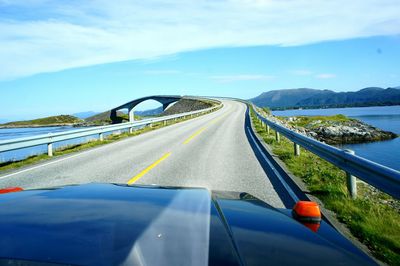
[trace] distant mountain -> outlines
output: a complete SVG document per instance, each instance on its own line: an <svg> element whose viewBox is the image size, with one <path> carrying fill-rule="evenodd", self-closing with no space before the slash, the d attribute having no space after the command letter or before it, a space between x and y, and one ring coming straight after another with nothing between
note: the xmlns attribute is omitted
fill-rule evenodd
<svg viewBox="0 0 400 266"><path fill-rule="evenodd" d="M95 115L99 113L97 112L91 111L87 111L85 112L80 112L72 114L72 116L78 117L78 118L82 119L86 119L87 118Z"/></svg>
<svg viewBox="0 0 400 266"><path fill-rule="evenodd" d="M151 116L158 115L162 113L163 113L163 108L161 105L160 107L153 109L141 111L135 111L134 113L139 116Z"/></svg>
<svg viewBox="0 0 400 266"><path fill-rule="evenodd" d="M300 88L298 89L276 90L265 92L260 95L256 98L250 99L253 103L259 106L267 106L271 108L278 107L288 107L295 106L299 101L307 99L314 96L335 93L332 91L324 90L320 90L305 88Z"/></svg>
<svg viewBox="0 0 400 266"><path fill-rule="evenodd" d="M395 105L400 104L400 90L398 87L385 89L377 87L368 87L355 92L336 92L329 90L320 90L303 88L297 89L279 90L275 90L263 93L257 97L249 100L259 106L268 107L273 109L292 108L311 108L357 106L389 105Z"/></svg>

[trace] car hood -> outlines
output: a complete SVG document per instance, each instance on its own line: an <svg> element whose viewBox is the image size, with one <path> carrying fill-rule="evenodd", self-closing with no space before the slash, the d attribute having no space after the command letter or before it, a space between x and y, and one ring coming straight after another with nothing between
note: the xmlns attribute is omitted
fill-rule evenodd
<svg viewBox="0 0 400 266"><path fill-rule="evenodd" d="M320 264L365 265L375 263L326 223L322 222L319 232L315 233L290 217L285 210L278 210L245 193L212 192L199 188L185 188L134 186L107 184L89 184L57 188L34 190L0 195L0 262L10 263L23 261L77 265L234 265L294 264L301 265Z"/></svg>

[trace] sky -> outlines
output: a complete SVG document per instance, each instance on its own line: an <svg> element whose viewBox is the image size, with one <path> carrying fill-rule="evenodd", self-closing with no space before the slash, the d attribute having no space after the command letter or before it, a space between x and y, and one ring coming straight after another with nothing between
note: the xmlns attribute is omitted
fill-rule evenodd
<svg viewBox="0 0 400 266"><path fill-rule="evenodd" d="M114 1L100 0L92 1L0 0L0 121L29 119L51 115L66 114L87 111L104 111L139 97L159 94L228 96L249 99L269 90L305 87L338 91L353 91L372 86L387 87L400 85L400 0L356 0L350 1L288 0L152 1ZM148 108L152 103L140 107Z"/></svg>

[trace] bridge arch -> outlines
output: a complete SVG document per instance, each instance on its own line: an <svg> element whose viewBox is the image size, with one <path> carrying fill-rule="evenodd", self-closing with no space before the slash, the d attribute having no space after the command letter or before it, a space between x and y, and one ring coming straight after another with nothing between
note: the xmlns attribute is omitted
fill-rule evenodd
<svg viewBox="0 0 400 266"><path fill-rule="evenodd" d="M117 111L122 109L126 109L128 110L129 118L129 122L133 122L134 120L134 110L133 112L134 107L143 102L149 100L154 100L162 104L163 108L163 111L172 103L179 101L182 97L177 95L175 96L167 96L158 95L154 96L149 96L140 98L129 102L117 107L112 109L110 115L110 120L111 118L113 124L120 122L122 122L118 119L117 115Z"/></svg>

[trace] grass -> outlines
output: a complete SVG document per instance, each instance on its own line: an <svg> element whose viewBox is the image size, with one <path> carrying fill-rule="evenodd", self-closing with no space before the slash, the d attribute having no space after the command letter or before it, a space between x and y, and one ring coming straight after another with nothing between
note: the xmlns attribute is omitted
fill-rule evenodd
<svg viewBox="0 0 400 266"><path fill-rule="evenodd" d="M262 108L265 113L269 115L271 115L271 111L268 107L264 107Z"/></svg>
<svg viewBox="0 0 400 266"><path fill-rule="evenodd" d="M127 132L124 132L120 134L112 134L105 137L103 141L98 140L94 140L84 143L66 146L62 147L53 151L53 157L64 155L106 144L114 142L125 138L134 136L163 127L164 127L164 122L156 122L158 123L153 123L151 127L147 126L143 128L135 130L131 133ZM0 163L0 172L2 171L14 169L51 159L47 154L40 154L38 155L34 155L22 160L17 160L4 162ZM191 119L192 118L178 118L176 121L172 120L168 121L167 126Z"/></svg>
<svg viewBox="0 0 400 266"><path fill-rule="evenodd" d="M368 247L376 258L391 265L400 265L400 215L399 210L385 203L389 200L393 200L389 195L379 192L375 193L371 193L371 189L368 185L358 184L359 192L357 199L353 200L348 196L346 185L346 177L343 171L302 148L300 156L294 156L293 151L293 143L282 137L279 143L276 142L272 129L268 135L264 128L256 119L252 112L252 121L257 132L272 149L272 150L286 165L289 170L296 176L302 179L312 194L321 200L326 208L333 211L336 215L338 220L347 226L352 234ZM339 115L338 119L342 119Z"/></svg>
<svg viewBox="0 0 400 266"><path fill-rule="evenodd" d="M329 125L338 123L342 123L347 122L352 120L346 116L339 114L338 115L326 116L297 116L295 120L289 122L290 125L311 128L319 126ZM285 119L282 117L280 117L280 119Z"/></svg>

